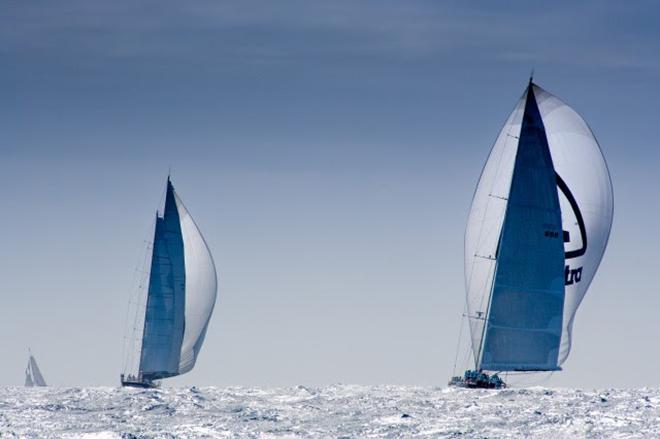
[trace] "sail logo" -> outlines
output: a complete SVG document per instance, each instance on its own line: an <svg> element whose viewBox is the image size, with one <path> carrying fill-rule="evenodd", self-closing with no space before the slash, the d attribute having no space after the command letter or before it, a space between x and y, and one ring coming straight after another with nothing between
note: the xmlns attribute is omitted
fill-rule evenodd
<svg viewBox="0 0 660 439"><path fill-rule="evenodd" d="M585 254L587 249L587 235L584 220L576 200L568 187L562 178L555 172L557 184L559 189L569 203L579 229L580 240L581 244L579 248L571 250L565 252L565 258L570 259L579 257ZM567 243L572 241L569 231L564 231L564 242Z"/></svg>
<svg viewBox="0 0 660 439"><path fill-rule="evenodd" d="M570 265L566 265L564 273L565 279L565 285L571 285L577 283L581 281L583 267L579 267L575 269L571 269Z"/></svg>
<svg viewBox="0 0 660 439"><path fill-rule="evenodd" d="M565 250L565 261L585 255L587 247L587 235L584 220L576 200L564 180L555 172L558 188L567 200L570 206L578 226L580 238L579 240L580 244L579 248L569 250ZM567 263L564 270L565 286L572 285L581 281L583 267L579 267L573 268ZM572 241L570 231L564 230L563 235L564 243L568 243Z"/></svg>

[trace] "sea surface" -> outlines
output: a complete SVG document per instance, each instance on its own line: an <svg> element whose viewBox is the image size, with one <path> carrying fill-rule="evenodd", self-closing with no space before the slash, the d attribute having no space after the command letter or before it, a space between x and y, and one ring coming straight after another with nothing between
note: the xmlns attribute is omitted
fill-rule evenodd
<svg viewBox="0 0 660 439"><path fill-rule="evenodd" d="M253 388L164 388L156 390L109 388L0 388L0 437L5 438L296 438L386 438L409 437L438 438L505 438L660 437L660 389L611 390L585 390L540 388L493 390L475 390L402 386L376 386L334 385L325 387Z"/></svg>

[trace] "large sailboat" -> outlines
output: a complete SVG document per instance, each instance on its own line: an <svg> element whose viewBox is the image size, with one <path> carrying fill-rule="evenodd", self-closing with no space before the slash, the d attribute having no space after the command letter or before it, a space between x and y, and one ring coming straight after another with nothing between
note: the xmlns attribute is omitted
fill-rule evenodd
<svg viewBox="0 0 660 439"><path fill-rule="evenodd" d="M43 387L47 386L46 382L37 364L35 357L30 352L27 366L25 372L25 387Z"/></svg>
<svg viewBox="0 0 660 439"><path fill-rule="evenodd" d="M195 223L176 192L168 176L163 216L156 213L156 217L145 307L137 309L137 322L134 326L128 356L135 359L126 363L124 372L120 376L122 386L143 387L156 387L159 380L188 372L193 368L202 346L215 303L217 292L216 270L210 250Z"/></svg>
<svg viewBox="0 0 660 439"><path fill-rule="evenodd" d="M528 86L499 134L483 170L473 198L465 235L465 274L467 311L471 340L474 369L452 378L450 385L484 388L501 388L506 385L497 373L505 372L558 371L569 355L572 341L572 328L576 312L598 268L608 242L613 216L613 193L609 173L598 143L585 121L569 106L534 83L530 77Z"/></svg>

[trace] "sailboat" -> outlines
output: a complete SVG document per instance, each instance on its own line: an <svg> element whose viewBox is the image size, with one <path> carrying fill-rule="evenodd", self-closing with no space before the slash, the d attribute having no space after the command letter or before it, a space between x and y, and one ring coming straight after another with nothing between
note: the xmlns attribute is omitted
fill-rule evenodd
<svg viewBox="0 0 660 439"><path fill-rule="evenodd" d="M25 387L43 387L47 386L44 378L37 364L35 357L30 353L27 366L25 370Z"/></svg>
<svg viewBox="0 0 660 439"><path fill-rule="evenodd" d="M217 279L215 265L209 249L197 226L175 190L168 175L164 208L162 217L156 212L156 217L145 307L137 312L143 324L135 326L137 333L133 338L137 347L137 364L129 364L120 377L122 386L149 388L158 386L158 380L183 374L193 369L202 346L217 296Z"/></svg>
<svg viewBox="0 0 660 439"><path fill-rule="evenodd" d="M465 275L467 311L471 340L474 369L452 378L449 384L465 387L500 388L507 386L498 373L518 372L559 371L571 351L573 324L577 310L597 270L608 242L613 216L613 192L607 165L593 133L580 115L561 100L535 84L531 77L529 84L498 136L483 170L473 198L465 235Z"/></svg>

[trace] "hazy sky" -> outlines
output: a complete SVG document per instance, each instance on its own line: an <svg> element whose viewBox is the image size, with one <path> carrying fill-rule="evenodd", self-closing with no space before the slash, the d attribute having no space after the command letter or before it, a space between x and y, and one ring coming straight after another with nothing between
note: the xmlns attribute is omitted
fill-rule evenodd
<svg viewBox="0 0 660 439"><path fill-rule="evenodd" d="M507 2L506 8L486 2L312 1L66 1L1 2L0 9L0 180L3 208L0 251L2 355L0 385L21 384L30 345L51 385L118 385L127 303L140 253L162 199L168 167L172 168L174 184L203 233L213 253L219 273L219 298L196 369L168 385L281 385L343 383L388 383L444 385L451 374L464 301L463 234L472 193L492 143L535 68L535 81L576 108L595 131L610 167L615 193L615 220L604 261L575 319L573 350L563 369L544 384L563 386L659 386L660 238L658 112L660 93L660 9L654 1L614 4L603 2Z"/></svg>

